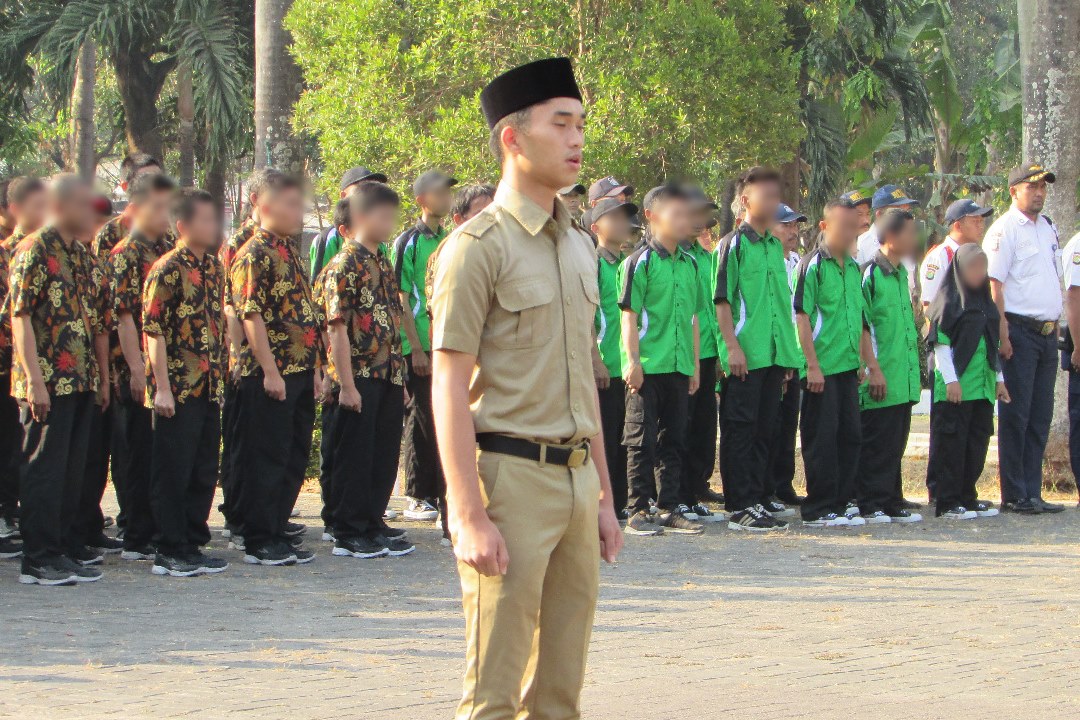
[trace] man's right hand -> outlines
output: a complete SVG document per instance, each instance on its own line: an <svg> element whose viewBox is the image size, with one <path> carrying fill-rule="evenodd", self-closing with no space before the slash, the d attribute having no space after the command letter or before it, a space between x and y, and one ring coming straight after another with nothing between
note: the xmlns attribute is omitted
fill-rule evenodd
<svg viewBox="0 0 1080 720"><path fill-rule="evenodd" d="M356 412L360 412L361 408L361 397L357 388L354 386L348 388L342 387L339 395L338 402L340 407L349 410Z"/></svg>
<svg viewBox="0 0 1080 720"><path fill-rule="evenodd" d="M451 518L450 526L454 552L457 558L484 576L505 575L508 569L509 557L505 542L499 530L485 513L481 517L473 521L465 522Z"/></svg>
<svg viewBox="0 0 1080 720"><path fill-rule="evenodd" d="M819 367L813 367L807 369L806 382L808 391L814 393L823 393L825 382L823 373Z"/></svg>
<svg viewBox="0 0 1080 720"><path fill-rule="evenodd" d="M156 391L153 402L155 414L169 419L175 415L175 401L170 389L160 388Z"/></svg>
<svg viewBox="0 0 1080 720"><path fill-rule="evenodd" d="M1006 360L1010 360L1013 354L1013 349L1007 331L1000 336L999 353L1001 357Z"/></svg>
<svg viewBox="0 0 1080 720"><path fill-rule="evenodd" d="M263 384L265 393L272 399L282 401L286 400L286 390L284 381L279 372L275 372L271 375L264 375L264 380Z"/></svg>
<svg viewBox="0 0 1080 720"><path fill-rule="evenodd" d="M429 356L420 348L412 350L411 355L412 369L415 374L419 376L427 376L431 374L431 362Z"/></svg>
<svg viewBox="0 0 1080 720"><path fill-rule="evenodd" d="M144 401L146 390L146 378L144 372L140 372L132 371L129 383L129 387L133 400L141 405Z"/></svg>
<svg viewBox="0 0 1080 720"><path fill-rule="evenodd" d="M639 392L643 384L644 378L643 370L640 362L633 362L630 369L625 378L626 385L630 388L633 393Z"/></svg>
<svg viewBox="0 0 1080 720"><path fill-rule="evenodd" d="M38 422L44 422L47 418L51 405L51 399L44 383L43 380L31 380L28 390L28 401L30 405L32 419Z"/></svg>
<svg viewBox="0 0 1080 720"><path fill-rule="evenodd" d="M959 381L946 384L946 400L951 403L957 404L962 402L962 391Z"/></svg>
<svg viewBox="0 0 1080 720"><path fill-rule="evenodd" d="M748 373L748 367L746 357L738 342L728 346L728 355L729 375L735 377L745 380Z"/></svg>

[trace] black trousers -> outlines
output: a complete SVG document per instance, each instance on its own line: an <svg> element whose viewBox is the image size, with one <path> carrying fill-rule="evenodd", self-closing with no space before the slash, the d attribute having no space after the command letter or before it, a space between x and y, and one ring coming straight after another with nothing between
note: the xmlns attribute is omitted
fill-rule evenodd
<svg viewBox="0 0 1080 720"><path fill-rule="evenodd" d="M18 403L11 395L11 384L10 367L0 370L0 423L0 516L12 521L18 514L19 490L19 470L21 462L22 432Z"/></svg>
<svg viewBox="0 0 1080 720"><path fill-rule="evenodd" d="M932 476L936 489L936 516L957 506L971 507L977 500L976 484L983 470L990 439L994 431L993 405L984 399L954 403L943 401L935 403L931 417L931 434L938 449L928 466L928 476Z"/></svg>
<svg viewBox="0 0 1080 720"><path fill-rule="evenodd" d="M86 458L79 504L75 521L74 536L81 544L90 545L100 537L104 526L104 516L101 510L101 504L108 478L108 466L110 454L110 433L112 425L111 406L103 412L99 406L95 404L90 415Z"/></svg>
<svg viewBox="0 0 1080 720"><path fill-rule="evenodd" d="M796 468L795 460L801 396L800 377L796 372L783 388L779 411L775 419L771 454L768 471L765 476L765 493L767 497L790 498L796 496L793 484Z"/></svg>
<svg viewBox="0 0 1080 720"><path fill-rule="evenodd" d="M361 410L357 412L338 407L332 429L333 463L331 489L335 538L340 541L360 537L378 532L397 476L404 410L403 389L387 380L356 378L355 382L361 398Z"/></svg>
<svg viewBox="0 0 1080 720"><path fill-rule="evenodd" d="M750 371L744 379L730 377L724 382L720 442L721 471L726 507L729 511L740 511L767 500L765 478L768 471L776 417L779 411L782 388L787 369L775 365Z"/></svg>
<svg viewBox="0 0 1080 720"><path fill-rule="evenodd" d="M432 404L432 379L430 375L422 376L415 374L413 370L411 356L407 360L409 374L406 384L410 399L406 408L403 442L403 454L405 485L405 494L409 497L426 500L441 506L441 499L445 496L446 486L437 447Z"/></svg>
<svg viewBox="0 0 1080 720"><path fill-rule="evenodd" d="M625 384L621 378L611 378L608 388L598 389L601 423L614 504L617 511L626 507L628 495L627 472L627 448L621 441L624 428L626 407Z"/></svg>
<svg viewBox="0 0 1080 720"><path fill-rule="evenodd" d="M1070 424L1069 436L1070 464L1074 477L1074 481L1080 494L1080 373L1070 370L1068 372L1068 405Z"/></svg>
<svg viewBox="0 0 1080 720"><path fill-rule="evenodd" d="M20 518L24 555L30 561L41 562L78 549L81 540L73 537L74 523L81 493L92 414L95 408L93 393L84 392L51 397L51 407L44 422L33 421L29 406L23 404L20 409L24 435L20 492L22 505Z"/></svg>
<svg viewBox="0 0 1080 720"><path fill-rule="evenodd" d="M224 387L220 426L221 440L221 455L219 473L222 496L222 500L218 507L227 524L235 525L237 521L236 501L241 474L237 468L239 441L240 396L238 383L234 383L230 380L226 382Z"/></svg>
<svg viewBox="0 0 1080 720"><path fill-rule="evenodd" d="M204 396L176 403L175 414L170 419L156 414L153 419L153 447L151 491L156 529L155 542L160 553L175 555L206 545L210 540L208 520L214 497L219 466L218 459L221 435L219 403Z"/></svg>
<svg viewBox="0 0 1080 720"><path fill-rule="evenodd" d="M718 424L717 419L717 403L715 390L717 358L710 358L699 361L700 384L698 390L688 398L688 419L684 452L680 502L691 506L698 502L709 488L709 482L715 471L716 465Z"/></svg>
<svg viewBox="0 0 1080 720"><path fill-rule="evenodd" d="M104 429L106 442L108 446L108 460L109 476L114 488L118 506L118 512L115 519L117 528L121 530L126 529L127 523L127 499L126 492L127 488L126 475L127 441L123 423L125 418L123 411L120 405L120 392L117 386L113 386L110 406L108 410L108 424Z"/></svg>
<svg viewBox="0 0 1080 720"><path fill-rule="evenodd" d="M623 441L627 448L628 501L631 511L648 510L649 500L655 498L661 510L673 510L679 505L682 477L682 459L685 449L689 394L689 377L679 373L645 375L639 393L626 392L626 408Z"/></svg>
<svg viewBox="0 0 1080 720"><path fill-rule="evenodd" d="M1012 357L1002 362L1002 373L1011 398L1009 403L998 403L998 437L999 471L1002 502L1008 502L1042 498L1043 461L1053 415L1054 389L1057 377L1057 339L1055 334L1043 336L1033 329L1009 320L1009 335L1013 349Z"/></svg>
<svg viewBox="0 0 1080 720"><path fill-rule="evenodd" d="M249 551L258 549L284 538L283 531L304 481L314 426L314 372L309 370L284 376L286 398L282 401L272 399L264 392L262 372L243 378L240 385L239 450L235 469L239 474L237 505L240 532Z"/></svg>
<svg viewBox="0 0 1080 720"><path fill-rule="evenodd" d="M124 438L124 455L118 456L114 454L114 462L123 465L126 526L123 540L125 549L139 548L151 542L154 535L154 523L150 497L150 480L153 449L152 410L146 407L143 398L132 398L129 384L120 385L115 411L119 416Z"/></svg>
<svg viewBox="0 0 1080 720"><path fill-rule="evenodd" d="M855 480L861 444L861 424L860 420L857 371L852 371L825 376L824 392L812 393L803 388L800 426L803 457L807 483L807 496L801 508L803 520L812 520L830 513L842 514L855 491Z"/></svg>
<svg viewBox="0 0 1080 720"><path fill-rule="evenodd" d="M338 408L336 401L322 404L320 416L320 471L319 478L321 499L322 503L321 518L325 528L334 528L333 520L331 487L333 460L333 446L331 439L333 424Z"/></svg>
<svg viewBox="0 0 1080 720"><path fill-rule="evenodd" d="M896 405L863 410L861 416L862 445L860 450L856 485L858 505L862 513L867 514L879 511L892 515L903 509L902 462L910 431L912 406L909 402Z"/></svg>

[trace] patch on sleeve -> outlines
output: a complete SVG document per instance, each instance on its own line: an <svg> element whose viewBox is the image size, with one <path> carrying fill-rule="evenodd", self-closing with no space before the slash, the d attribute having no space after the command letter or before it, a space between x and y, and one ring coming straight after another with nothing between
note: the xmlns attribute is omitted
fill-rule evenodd
<svg viewBox="0 0 1080 720"><path fill-rule="evenodd" d="M1072 263L1075 265L1080 265L1080 252L1074 252L1073 256L1072 257Z"/></svg>
<svg viewBox="0 0 1080 720"><path fill-rule="evenodd" d="M928 280L933 280L939 268L937 265L932 264L928 264L925 271L925 278Z"/></svg>

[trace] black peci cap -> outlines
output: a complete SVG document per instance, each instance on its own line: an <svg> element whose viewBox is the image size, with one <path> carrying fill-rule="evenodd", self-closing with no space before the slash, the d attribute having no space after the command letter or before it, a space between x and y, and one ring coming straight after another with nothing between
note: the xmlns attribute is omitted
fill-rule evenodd
<svg viewBox="0 0 1080 720"><path fill-rule="evenodd" d="M582 96L574 76L573 67L569 58L558 57L540 60L516 67L495 78L481 91L480 98L481 108L489 128L493 128L501 119L513 113L554 98L567 97L582 100Z"/></svg>
<svg viewBox="0 0 1080 720"><path fill-rule="evenodd" d="M1055 174L1037 163L1023 165L1009 172L1008 181L1009 188L1022 182L1036 182L1044 180L1048 183L1053 183L1057 180Z"/></svg>

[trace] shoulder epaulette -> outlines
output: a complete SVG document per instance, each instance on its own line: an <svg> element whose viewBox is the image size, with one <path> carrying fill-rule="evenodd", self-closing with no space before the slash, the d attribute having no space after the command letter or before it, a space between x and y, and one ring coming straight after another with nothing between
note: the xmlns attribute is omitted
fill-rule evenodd
<svg viewBox="0 0 1080 720"><path fill-rule="evenodd" d="M496 213L498 208L488 207L459 227L458 232L471 237L480 238L493 227L497 219Z"/></svg>

